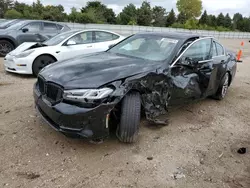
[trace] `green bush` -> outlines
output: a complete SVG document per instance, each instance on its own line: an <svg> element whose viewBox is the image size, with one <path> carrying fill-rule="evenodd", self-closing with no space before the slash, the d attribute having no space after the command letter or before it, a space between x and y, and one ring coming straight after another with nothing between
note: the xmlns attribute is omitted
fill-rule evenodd
<svg viewBox="0 0 250 188"><path fill-rule="evenodd" d="M189 21L188 19L184 25L184 28L187 29L198 29L198 21L194 19L189 19Z"/></svg>
<svg viewBox="0 0 250 188"><path fill-rule="evenodd" d="M136 20L130 20L128 23L128 25L137 25L137 24Z"/></svg>
<svg viewBox="0 0 250 188"><path fill-rule="evenodd" d="M187 23L183 24L177 22L170 26L173 28L182 28L191 30L195 30L197 29L202 30L217 31L221 32L226 31L232 31L229 29L221 26L215 27L214 27L206 25L199 25L197 20L191 19L187 21L185 22Z"/></svg>
<svg viewBox="0 0 250 188"><path fill-rule="evenodd" d="M170 26L173 28L184 28L184 25L180 23L177 22L173 24Z"/></svg>
<svg viewBox="0 0 250 188"><path fill-rule="evenodd" d="M16 19L24 17L23 16L21 13L13 9L10 10L9 10L5 13L4 17L10 19Z"/></svg>
<svg viewBox="0 0 250 188"><path fill-rule="evenodd" d="M229 29L221 26L217 26L219 27L216 27L216 30L221 32L224 31L232 31Z"/></svg>

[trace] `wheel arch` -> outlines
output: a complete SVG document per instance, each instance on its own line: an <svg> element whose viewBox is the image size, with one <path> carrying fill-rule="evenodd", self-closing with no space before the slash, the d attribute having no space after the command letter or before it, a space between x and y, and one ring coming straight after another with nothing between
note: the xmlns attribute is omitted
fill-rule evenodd
<svg viewBox="0 0 250 188"><path fill-rule="evenodd" d="M5 40L11 43L14 47L15 48L18 46L14 38L8 37L1 37L0 35L0 40Z"/></svg>
<svg viewBox="0 0 250 188"><path fill-rule="evenodd" d="M44 56L48 56L52 57L55 61L56 62L57 61L56 57L48 53L44 53L39 55L33 60L32 64L32 68L34 63L39 57Z"/></svg>
<svg viewBox="0 0 250 188"><path fill-rule="evenodd" d="M44 56L48 56L52 57L55 61L58 61L56 57L53 55L48 53L44 53L39 55L38 55L34 60L32 64L33 66L33 64L39 57Z"/></svg>
<svg viewBox="0 0 250 188"><path fill-rule="evenodd" d="M32 71L33 75L34 74L34 70L33 69L34 63L39 57L44 56L48 56L54 59L56 63L57 59L55 56L54 56L48 53L44 53L39 55L33 60L33 61L31 65Z"/></svg>

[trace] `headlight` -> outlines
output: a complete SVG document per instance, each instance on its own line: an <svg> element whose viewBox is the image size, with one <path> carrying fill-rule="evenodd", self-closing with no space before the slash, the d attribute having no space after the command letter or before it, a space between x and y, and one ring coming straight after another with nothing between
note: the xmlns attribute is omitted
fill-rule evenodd
<svg viewBox="0 0 250 188"><path fill-rule="evenodd" d="M33 50L30 50L23 52L14 56L17 58L22 58L26 57L35 51Z"/></svg>
<svg viewBox="0 0 250 188"><path fill-rule="evenodd" d="M102 88L100 89L86 89L68 90L64 91L63 97L66 99L73 100L83 100L81 101L90 100L94 100L103 99L109 96L114 90L110 88Z"/></svg>

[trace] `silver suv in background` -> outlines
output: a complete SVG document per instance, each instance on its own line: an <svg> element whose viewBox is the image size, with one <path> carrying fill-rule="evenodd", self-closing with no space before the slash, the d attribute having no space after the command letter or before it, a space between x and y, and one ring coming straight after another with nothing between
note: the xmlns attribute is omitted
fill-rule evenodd
<svg viewBox="0 0 250 188"><path fill-rule="evenodd" d="M67 25L61 24L54 22L49 21L31 20L19 20L18 22L4 29L0 29L0 56L4 56L11 51L24 42L43 42L48 39L60 33L70 30L70 29Z"/></svg>
<svg viewBox="0 0 250 188"><path fill-rule="evenodd" d="M0 20L0 29L6 29L11 26L23 20L21 19L14 19L8 20L9 19L5 20Z"/></svg>

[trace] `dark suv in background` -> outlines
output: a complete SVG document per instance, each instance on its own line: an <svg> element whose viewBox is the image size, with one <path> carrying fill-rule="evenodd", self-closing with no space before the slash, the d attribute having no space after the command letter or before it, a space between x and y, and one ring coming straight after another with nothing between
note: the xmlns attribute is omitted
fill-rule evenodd
<svg viewBox="0 0 250 188"><path fill-rule="evenodd" d="M43 42L48 39L60 33L70 30L70 28L66 25L60 24L53 22L48 21L30 20L22 20L10 26L5 29L0 29L0 56L4 56L8 53L16 48L16 47L24 42Z"/></svg>

